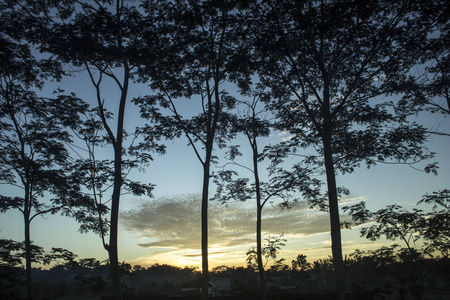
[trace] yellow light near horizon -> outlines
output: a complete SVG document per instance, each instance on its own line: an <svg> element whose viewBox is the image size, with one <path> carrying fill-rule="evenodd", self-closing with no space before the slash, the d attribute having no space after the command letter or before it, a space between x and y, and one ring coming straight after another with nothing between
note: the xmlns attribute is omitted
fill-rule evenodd
<svg viewBox="0 0 450 300"><path fill-rule="evenodd" d="M166 264L182 268L187 267L196 267L200 272L202 269L202 265L201 250L197 249L176 249L166 252L152 253L148 255L140 257L130 262L133 265L140 265L144 267L149 267L156 264ZM216 267L225 265L228 266L245 266L245 251L241 249L232 249L218 245L213 245L209 247L209 257L208 261L210 270Z"/></svg>
<svg viewBox="0 0 450 300"><path fill-rule="evenodd" d="M201 256L194 256L196 257L191 257L185 258L187 257L182 257L174 258L173 262L170 264L172 264L179 267L199 267L200 271L201 269Z"/></svg>
<svg viewBox="0 0 450 300"><path fill-rule="evenodd" d="M184 250L178 249L169 251L166 252L152 253L148 255L141 257L137 259L132 262L134 264L138 264L144 267L149 267L153 265L158 264L162 265L165 264L174 266L182 268L185 267L201 267L201 256L199 250L187 249Z"/></svg>

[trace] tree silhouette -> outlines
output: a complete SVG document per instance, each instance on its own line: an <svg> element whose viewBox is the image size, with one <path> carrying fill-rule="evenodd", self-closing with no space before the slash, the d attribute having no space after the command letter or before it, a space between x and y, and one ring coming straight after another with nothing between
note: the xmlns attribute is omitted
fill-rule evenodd
<svg viewBox="0 0 450 300"><path fill-rule="evenodd" d="M421 233L427 241L426 244L426 252L440 251L443 257L450 255L450 233L449 229L446 225L450 219L450 190L442 190L431 194L424 195L419 204L424 204L424 203L433 205L431 213L427 214L425 221L421 229Z"/></svg>
<svg viewBox="0 0 450 300"><path fill-rule="evenodd" d="M306 257L306 255L300 254L299 253L294 261L293 259L291 263L292 265L292 269L301 271L305 271L311 268L311 264L307 262Z"/></svg>
<svg viewBox="0 0 450 300"><path fill-rule="evenodd" d="M157 100L161 105L170 111L173 117L165 120L167 125L171 122L178 134L182 133L188 140L203 168L203 174L201 218L202 279L202 296L205 300L208 295L209 280L208 259L208 200L211 172L211 165L216 159L213 153L215 144L220 148L225 146L225 141L232 136L229 130L234 118L227 112L235 106L235 98L226 91L221 89L224 82L237 82L239 87L245 88L250 74L246 68L238 64L244 55L243 46L239 44L239 39L242 32L234 11L237 4L233 1L228 2L206 1L179 1L176 6L168 5L165 9L166 21L161 23L161 32L167 35L159 40L163 54L156 73L151 62L144 68L143 73L151 79L151 87L159 91L158 95L140 100L144 117L150 109L145 107ZM199 97L201 113L186 120L176 103L178 97Z"/></svg>
<svg viewBox="0 0 450 300"><path fill-rule="evenodd" d="M3 297L7 299L23 299L19 294L13 291L18 290L17 285L23 284L23 260L25 259L27 265L27 259L30 259L32 263L39 263L47 265L53 262L63 261L67 265L74 261L77 255L65 249L59 248L54 248L49 252L45 252L44 248L33 244L28 245L25 241L21 242L5 239L0 239L0 285L2 288L0 294ZM27 293L29 293L28 276L26 273L27 283ZM33 286L32 287L32 297L36 297Z"/></svg>
<svg viewBox="0 0 450 300"><path fill-rule="evenodd" d="M263 115L268 113L266 109L261 107L262 103L260 98L265 95L261 93L256 93L251 101L238 100L239 104L244 107L233 126L233 130L244 135L248 141L251 148L252 166L248 167L238 162L236 158L243 155L238 151L239 146L231 146L227 152L230 162L225 165L223 170L214 176L217 187L215 198L225 203L233 200L240 201L246 201L256 197L256 254L257 267L259 275L261 300L266 298L266 282L264 274L265 266L263 262L264 250L262 246L262 213L265 205L276 200L283 202L285 206L298 200L296 193L300 194L307 199L312 199L318 197L320 181L312 178L313 170L300 164L293 166L291 171L276 167L277 163L270 165L267 169L269 180L265 182L260 180L261 164L269 156L274 162L282 158L267 150L270 146L264 147L264 153L258 146L260 139L268 137L273 125ZM224 169L229 164L249 170L254 175L250 184L248 178L233 178L239 174L232 170Z"/></svg>
<svg viewBox="0 0 450 300"><path fill-rule="evenodd" d="M126 145L125 140L129 135L125 130L125 114L129 96L129 87L133 79L142 54L137 51L142 46L138 43L142 37L140 28L149 27L154 16L148 14L144 17L136 6L118 0L114 2L108 1L89 3L75 1L58 8L58 15L62 20L55 18L45 35L40 37L43 51L56 54L63 62L82 68L88 74L96 93L97 115L105 132L106 140L113 147L112 173L108 175L106 167L98 162L97 166L105 173L101 174L112 181L112 189L109 224L103 221L101 212L95 229L104 237L104 225L109 226L109 242L102 241L108 253L110 261L112 281L116 300L121 298L119 261L118 256L118 224L120 199L123 188L136 195L151 195L152 185L127 180L126 176L130 169L147 164L152 159L145 150L155 145L147 143L139 149L132 145ZM92 189L94 185L102 180L97 178L99 169L95 169L94 164L93 148L99 142L86 140L90 137L85 135L83 138L87 144L89 154L81 159L89 172L84 173L92 182L84 181ZM111 87L113 83L118 91L117 96L113 96L105 102L104 95ZM116 104L117 115L113 118L108 114L105 107ZM158 146L152 149L159 152L164 152L162 147ZM100 194L97 194L93 201L100 201ZM127 160L127 155L134 158Z"/></svg>
<svg viewBox="0 0 450 300"><path fill-rule="evenodd" d="M59 78L61 71L58 64L50 59L37 59L32 55L30 45L20 39L16 31L2 32L0 94L0 181L18 189L15 196L1 195L0 212L5 212L10 209L17 209L23 214L27 283L27 296L30 300L33 295L31 266L32 260L32 246L30 231L31 221L37 217L60 212L67 215L73 214L72 208L81 207L86 200L80 191L80 186L71 171L72 164L66 145L72 141L68 129L78 127L81 113L88 107L85 103L60 94L54 99L37 96L36 90L43 86L44 80L52 76ZM12 7L2 6L2 19L16 18L15 23L20 23L21 18ZM11 190L11 195L17 191Z"/></svg>
<svg viewBox="0 0 450 300"><path fill-rule="evenodd" d="M281 248L284 247L287 240L283 237L284 235L282 234L279 236L272 237L270 236L264 240L268 241L261 249L261 253L265 260L263 263L263 268L265 268L268 262L272 261L273 265L270 266L272 270L279 270L279 266L283 266L284 258L277 260L277 256ZM255 252L255 246L246 253L247 257L247 267L255 269L259 269L259 254L257 249Z"/></svg>
<svg viewBox="0 0 450 300"><path fill-rule="evenodd" d="M417 1L379 1L375 4L363 1L346 2L328 1L268 1L255 7L254 34L258 48L257 54L263 66L260 73L261 79L271 90L271 95L278 101L273 101L273 106L281 120L279 127L294 134L291 144L300 147L314 146L322 157L320 164L324 166L327 181L328 207L330 214L333 259L336 291L340 299L344 299L346 294L344 262L342 256L336 171L351 172L363 162L370 165L390 158L400 162L409 159L422 159L427 157L419 145L425 140L425 130L416 124L409 124L406 119L391 113L388 107L392 104L382 98L399 92L398 83L408 76L410 69L420 63L424 42L435 27L437 16L431 11L425 18L417 12L424 7Z"/></svg>
<svg viewBox="0 0 450 300"><path fill-rule="evenodd" d="M450 240L450 235L446 225L450 217L448 204L450 200L447 190L442 192L424 196L417 204L433 204L432 211L427 213L420 209L414 208L411 210L407 210L399 205L390 205L385 208L372 212L366 209L364 202L344 208L352 217L354 224L362 224L368 222L375 222L374 225L360 229L361 236L373 241L380 239L382 237L393 241L400 240L406 247L397 250L398 244L391 247L402 262L413 270L419 283L419 287L415 292L419 299L424 295L424 280L430 273L432 269L436 267L436 263L430 265L426 259L427 257L435 260L439 263L447 259L449 255L448 241Z"/></svg>
<svg viewBox="0 0 450 300"><path fill-rule="evenodd" d="M90 214L83 211L78 213L77 216L81 221L80 233L91 231L100 235L104 248L107 248L106 238L109 230L109 222L105 216L109 213L108 200L104 199L106 194L113 184L114 172L113 163L107 159L102 160L98 158L98 148L106 146L108 142L108 138L101 135L103 131L102 121L98 119L97 109L93 109L85 113L84 119L82 125L73 133L78 137L79 141L85 144L81 146L74 146L76 155L74 171L81 185L86 189L85 194L91 199L90 203Z"/></svg>

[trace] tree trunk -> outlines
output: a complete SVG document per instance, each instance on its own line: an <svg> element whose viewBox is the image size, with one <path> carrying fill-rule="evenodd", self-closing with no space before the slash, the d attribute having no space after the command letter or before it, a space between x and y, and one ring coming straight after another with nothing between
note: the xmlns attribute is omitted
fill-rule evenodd
<svg viewBox="0 0 450 300"><path fill-rule="evenodd" d="M120 197L123 180L122 175L122 160L123 138L125 111L130 74L130 70L126 59L124 59L124 73L123 86L121 90L121 96L119 104L116 139L113 143L114 147L114 188L112 196L110 230L110 243L108 247L108 251L110 262L111 274L114 296L115 300L121 300L122 296L119 264L118 255L118 226ZM113 137L110 138L114 141Z"/></svg>
<svg viewBox="0 0 450 300"><path fill-rule="evenodd" d="M336 179L332 154L331 139L331 126L324 125L325 128L322 141L323 143L326 174L327 182L329 205L329 211L331 231L332 251L334 271L334 277L335 291L338 297L338 299L343 300L346 298L346 290L345 269L342 252L339 211Z"/></svg>
<svg viewBox="0 0 450 300"><path fill-rule="evenodd" d="M202 299L208 299L209 279L208 253L208 200L210 169L210 155L208 155L203 166L204 170L203 179L202 200L201 207L201 237L202 259Z"/></svg>
<svg viewBox="0 0 450 300"><path fill-rule="evenodd" d="M33 298L33 288L32 267L31 262L32 258L31 247L30 228L30 224L29 213L24 213L25 237L25 257L26 271L27 293L27 298L28 300L32 300Z"/></svg>
<svg viewBox="0 0 450 300"><path fill-rule="evenodd" d="M257 198L258 203L257 206L257 224L256 228L257 232L257 257L258 269L260 281L260 289L261 299L264 300L266 299L266 290L265 273L262 257L262 240L261 236L262 226L262 208L260 202L261 200Z"/></svg>
<svg viewBox="0 0 450 300"><path fill-rule="evenodd" d="M115 179L114 189L112 197L111 211L110 232L110 236L108 248L108 252L109 256L110 264L111 277L114 296L116 300L121 300L120 274L118 256L118 217L119 211L120 189L120 184L117 184Z"/></svg>
<svg viewBox="0 0 450 300"><path fill-rule="evenodd" d="M26 173L27 180L24 181L25 190L24 193L24 207L23 211L24 223L24 231L25 237L24 235L25 249L25 268L26 272L27 294L27 300L33 300L33 289L32 266L32 257L31 244L30 225L31 221L30 217L32 205L32 203L30 200L32 196L31 194L31 190L29 182L30 173L28 169ZM23 149L23 142L22 145L22 157L25 157Z"/></svg>
<svg viewBox="0 0 450 300"><path fill-rule="evenodd" d="M257 256L258 270L260 281L260 295L262 300L266 300L266 290L265 273L262 257L262 239L261 235L262 229L262 212L263 206L261 202L261 195L259 175L258 164L258 152L257 143L255 138L253 138L253 143L251 143L253 151L253 166L255 185L256 191L257 213L256 231L257 243ZM256 136L256 130L254 127L254 137Z"/></svg>

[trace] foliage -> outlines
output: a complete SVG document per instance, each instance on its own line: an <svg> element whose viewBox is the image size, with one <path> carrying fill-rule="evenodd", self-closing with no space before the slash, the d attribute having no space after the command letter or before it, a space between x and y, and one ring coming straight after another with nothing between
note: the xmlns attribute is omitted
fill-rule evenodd
<svg viewBox="0 0 450 300"><path fill-rule="evenodd" d="M382 237L394 241L400 239L407 248L401 248L395 244L390 247L384 247L371 253L374 257L378 257L378 264L400 263L411 271L409 281L416 284L410 288L419 300L425 292L425 280L437 264L448 259L449 249L449 241L448 222L449 218L448 203L449 199L447 190L426 196L417 204L432 204L432 211L428 212L415 208L407 210L399 205L390 205L373 213L365 209L364 202L350 207L343 208L349 210L354 222L358 224L371 221L376 224L360 229L361 236L373 241ZM397 277L402 278L402 274L396 274ZM361 256L358 252L355 256Z"/></svg>
<svg viewBox="0 0 450 300"><path fill-rule="evenodd" d="M407 148L408 140L418 142L423 139L424 130L416 124L396 123L403 121L389 112L390 102L383 103L375 99L378 95L391 95L394 85L408 75L409 68L420 62L418 56L422 48L421 39L433 26L432 20L420 22L413 7L403 7L401 3L381 2L376 6L356 1L351 4L334 2L321 4L319 0L295 4L288 1L268 4L267 14L263 14L259 25L262 30L258 37L265 59L265 72L261 78L271 89L271 96L281 101L273 101L274 107L282 119L279 125L296 136L291 142L299 146L313 145L322 153L321 137L324 133L326 124L332 126L333 151L335 167L343 172L351 172L364 160L369 166L390 157L400 161L410 158L420 157L421 149L415 147ZM301 69L307 64L310 71ZM400 22L412 19L418 22ZM408 51L408 57L403 56Z"/></svg>
<svg viewBox="0 0 450 300"><path fill-rule="evenodd" d="M70 171L71 165L66 144L72 141L67 128L76 128L80 119L80 115L86 108L86 104L73 97L59 94L56 99L39 97L34 91L26 89L39 78L27 78L28 82L22 82L23 78L20 74L13 74L19 71L14 69L17 62L30 63L33 58L29 52L25 52L21 57L10 57L11 61L8 69L2 69L0 101L0 133L0 159L2 163L0 170L0 181L19 188L24 192L23 197L2 196L0 211L4 212L12 207L27 213L33 209L36 213L30 216L30 220L38 215L48 213L55 213L64 208L82 206L83 198L79 191L79 186ZM46 192L50 192L56 197L51 200L52 206L38 201ZM33 71L23 68L21 72L25 73ZM37 67L29 64L29 69ZM64 213L70 214L70 210Z"/></svg>
<svg viewBox="0 0 450 300"><path fill-rule="evenodd" d="M1 264L3 265L7 265L13 267L17 266L22 264L23 254L23 243L21 243L11 240L1 239L0 242L0 256Z"/></svg>
<svg viewBox="0 0 450 300"><path fill-rule="evenodd" d="M447 189L443 191L424 196L417 204L425 204L432 205L432 211L428 212L415 208L411 210L407 210L399 205L390 205L385 208L372 212L366 209L364 202L348 207L342 208L350 213L353 220L353 224L361 224L369 222L376 222L376 224L360 229L361 236L373 241L384 237L389 240L401 240L412 253L415 248L421 248L424 254L432 256L438 252L443 257L447 257L449 252L448 243L450 236L447 227L449 216L448 203L449 199ZM421 239L423 246L417 243Z"/></svg>
<svg viewBox="0 0 450 300"><path fill-rule="evenodd" d="M135 4L121 1L99 1L88 3L72 1L67 9L56 4L56 8L42 11L51 21L46 26L44 31L38 30L37 34L39 41L40 50L56 55L60 61L85 70L95 90L96 110L84 123L89 127L79 134L87 146L87 155L78 159L81 166L78 170L83 182L92 193L91 205L96 214L82 217L85 222L82 231L93 230L102 237L103 246L109 253L115 298L120 299L120 272L118 254L118 224L120 200L123 189L137 196L144 195L152 196L153 185L130 180L126 177L132 169L141 169L153 159L149 152L164 153L164 146L158 144L161 135L149 136L139 145L134 144L140 131L136 130L135 134L129 134L125 128L125 115L129 94L129 87L132 82L140 80L136 77L137 68L152 51L150 47L153 43L143 44L154 38L150 34L155 16L149 11L144 15L142 10ZM104 141L112 146L114 156L110 161L104 160L98 161L94 151L98 144ZM104 204L103 194L110 186L112 191L109 213L109 220L103 217L108 211ZM119 92L105 102L104 96L110 87L104 83L110 81ZM113 116L106 111L106 106L116 104L117 114ZM104 239L108 229L109 243ZM60 17L52 17L55 10ZM52 8L55 3L45 2ZM125 142L130 136L129 145ZM157 1L153 1L152 5L157 5Z"/></svg>
<svg viewBox="0 0 450 300"><path fill-rule="evenodd" d="M313 147L322 158L315 161L326 170L331 225L333 260L336 272L336 288L340 299L345 299L345 284L342 254L336 175L336 170L345 173L352 172L363 163L371 166L391 160L398 162L419 161L431 156L421 145L426 139L426 129L393 112L394 103L384 97L403 93L397 86L406 81L411 70L422 63L425 45L430 35L442 25L439 21L441 14L438 10L424 10L421 1L379 1L375 4L364 1L343 2L337 1L311 1L295 2L289 1L267 1L254 4L255 16L249 21L254 23L252 32L256 41L255 54L262 66L259 71L260 80L267 86L274 112L280 118L277 128L288 131L294 136L288 143L295 148Z"/></svg>
<svg viewBox="0 0 450 300"><path fill-rule="evenodd" d="M293 165L290 170L280 167L274 166L270 166L267 171L269 179L267 182L260 180L258 188L261 194L261 205L263 206L267 203L272 203L279 202L280 207L290 207L302 199L313 202L320 198L320 180L314 177L314 170L301 163ZM238 172L231 170L219 170L214 176L214 181L217 186L215 199L225 203L235 201L246 201L255 198L257 188L255 182L246 177L238 177ZM232 146L227 153L228 156L233 152L237 152L237 146ZM264 154L260 153L258 157L259 162L264 161ZM235 159L230 163L240 165Z"/></svg>
<svg viewBox="0 0 450 300"><path fill-rule="evenodd" d="M440 1L435 1L429 6L420 6L418 13L424 16L432 12L439 17L433 20L435 23L436 29L429 35L427 40L424 40L424 48L422 61L423 67L419 69L414 73L410 74L407 81L397 87L404 90L405 94L402 98L397 108L399 112L405 115L414 114L424 110L445 115L450 114L450 105L449 90L450 86L449 73L449 51L447 43L449 38L448 13L446 11L448 4ZM440 132L436 130L430 131L435 134L444 135L449 136L448 132Z"/></svg>
<svg viewBox="0 0 450 300"><path fill-rule="evenodd" d="M426 215L424 223L420 233L424 236L426 252L440 251L443 256L448 257L450 249L450 234L448 225L450 220L450 209L449 205L450 201L450 190L445 189L438 192L434 192L431 194L424 195L419 204L432 204L432 211Z"/></svg>
<svg viewBox="0 0 450 300"><path fill-rule="evenodd" d="M156 70L152 61L144 62L139 74L144 74L144 80L149 82L150 86L157 91L156 96L136 99L141 108L141 115L147 118L152 109L151 104L157 101L163 108L167 109L171 117L164 119L165 124L176 130L169 137L185 136L202 166L203 170L202 205L201 221L202 227L202 252L203 298L207 297L209 277L208 270L208 197L211 172L211 164L216 162L217 158L214 154L214 147L223 148L234 135L231 128L236 118L228 112L236 106L236 98L222 87L224 82L234 83L241 89L246 89L250 81L250 72L243 59L249 57L245 47L244 33L241 20L237 18L238 2L194 1L178 1L176 5L161 5L161 22L157 23L157 29L160 34L157 43L163 54L157 61L158 65ZM182 97L199 99L197 106L200 112L196 115L190 112L187 119L180 110L176 100ZM147 10L151 7L144 6Z"/></svg>
<svg viewBox="0 0 450 300"><path fill-rule="evenodd" d="M15 196L1 195L0 213L12 209L17 209L22 213L24 221L24 238L27 290L28 299L33 298L33 285L31 263L45 259L31 241L30 224L35 217L61 212L65 215L76 216L77 208L87 211L88 200L81 192L79 183L72 172L72 163L66 145L73 140L68 130L76 129L80 122L80 116L87 108L87 104L72 95L64 95L58 90L55 98L40 97L37 92L48 79L60 79L63 73L60 64L51 57L38 59L28 38L28 30L18 31L29 19L29 14L21 14L24 3L3 3L0 5L2 22L13 21L19 28L2 27L1 37L0 94L0 182L12 186L11 193ZM35 24L40 17L30 23Z"/></svg>
<svg viewBox="0 0 450 300"><path fill-rule="evenodd" d="M23 261L26 257L25 242L18 242L13 240L5 239L0 239L0 263L2 266L15 267L23 267ZM63 262L63 264L71 264L77 256L70 251L62 248L52 248L50 252L45 252L44 248L36 245L32 245L31 258L34 263L41 263L47 265L53 262Z"/></svg>
<svg viewBox="0 0 450 300"><path fill-rule="evenodd" d="M296 259L291 262L293 271L294 270L301 271L306 271L311 268L311 264L306 260L307 256L302 254L298 254L300 255L297 255Z"/></svg>
<svg viewBox="0 0 450 300"><path fill-rule="evenodd" d="M410 252L407 248L401 248L398 244L394 244L388 247L384 246L379 249L363 251L357 250L350 255L346 262L350 281L356 287L364 287L375 290L380 289L384 295L389 295L396 292L404 297L408 295L416 299L420 299L424 295L438 292L440 288L438 282L443 279L442 268L448 267L448 259L444 258L423 257L419 259L411 257Z"/></svg>
<svg viewBox="0 0 450 300"><path fill-rule="evenodd" d="M269 237L265 239L267 242L262 249L262 253L265 258L264 266L265 268L270 261L274 264L269 267L273 270L283 269L285 265L283 263L285 259L281 258L282 259L277 260L277 255L282 247L285 246L286 239L283 238L283 233L279 236L273 237ZM257 253L255 247L253 247L246 253L247 257L247 267L253 269L258 270L257 257Z"/></svg>
<svg viewBox="0 0 450 300"><path fill-rule="evenodd" d="M203 272L207 275L207 213L209 181L212 176L218 186L216 197L222 201L259 199L258 214L266 203L278 198L288 207L299 198L294 192L300 191L312 206L330 212L333 258L320 261L309 267L305 256L299 255L291 267L307 271L334 271L340 297L346 294L340 235L340 224L338 198L349 191L336 185L336 172L349 173L364 164L370 167L380 163L410 163L433 157L422 145L429 131L409 118L423 110L448 114L450 106L448 94L448 3L444 1L333 1L143 1L139 3L120 1L44 1L19 0L0 2L0 183L11 186L11 194L0 195L0 213L17 208L25 217L25 243L1 240L1 264L19 268L22 257L26 256L27 282L31 285L31 262L65 261L63 268L98 269L100 262L90 259L76 261L72 253L57 248L48 254L30 241L30 222L38 216L61 213L75 217L81 224L80 232L93 231L101 236L105 248L109 252L115 287L120 287L118 276L146 271L117 261L117 230L120 196L125 191L134 195L152 195L154 185L131 180L126 176L134 169L144 170L153 159L152 153L165 154L161 139L186 136L204 170L202 225ZM406 248L391 245L369 253L356 252L346 263L356 267L360 262L388 270L400 280L406 280L399 271L414 270L422 295L426 275L449 255L449 189L423 196L421 203L434 204L431 213L418 209L407 210L395 204L371 213L362 203L349 208L355 224L377 222L361 231L361 235L371 240L382 238L404 241ZM240 178L234 170L223 170L213 174L209 168L220 159L213 153L216 148L225 148L237 133L244 133L254 151L253 155L255 180ZM45 81L64 77L63 65L86 72L95 90L96 109L91 109L74 95L58 90L52 98L39 96ZM259 137L267 137L273 125L256 111L256 104L239 100L235 89L244 96L252 96L251 85L256 77L262 91L257 95L274 113L277 129L287 131L293 136L289 141L267 147L260 153L255 140ZM132 133L125 130L125 112L129 87L132 82L147 83L156 92L134 99L148 124ZM275 259L285 239L268 238L264 251L266 262L273 261L272 272L287 271L283 259ZM181 98L198 98L199 114L181 114L177 102ZM117 115L106 111L111 99L105 99L107 80L117 85ZM271 159L268 182L259 182L257 165L265 159ZM279 167L287 155L301 157L302 161L288 170ZM87 284L87 278L97 278L97 293L106 287L102 277L79 275L80 287ZM97 148L113 145L114 159L100 159ZM327 176L327 194L321 195L319 189L318 168ZM234 165L240 155L238 146L231 146L227 154ZM232 113L238 103L248 106L246 112L239 118ZM258 249L247 252L249 266L254 266ZM84 144L81 151L73 142L74 135ZM436 162L425 167L426 172L436 172ZM298 153L305 148L316 150L316 155ZM104 240L109 231L109 243Z"/></svg>

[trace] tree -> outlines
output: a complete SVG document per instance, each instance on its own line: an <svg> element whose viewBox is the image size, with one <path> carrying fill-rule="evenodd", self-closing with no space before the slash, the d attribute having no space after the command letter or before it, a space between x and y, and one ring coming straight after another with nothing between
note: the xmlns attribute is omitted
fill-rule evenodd
<svg viewBox="0 0 450 300"><path fill-rule="evenodd" d="M18 86L13 87L7 84L4 90L15 90L12 94L2 95L2 113L0 159L2 163L1 170L1 181L22 190L23 194L19 196L0 196L1 200L0 212L5 212L10 209L17 209L23 214L25 229L26 262L28 289L28 297L32 297L31 256L31 243L30 228L32 220L39 216L43 216L49 213L54 214L61 211L67 215L72 215L74 208L81 206L86 199L80 192L75 178L71 177L71 162L64 144L69 141L68 132L64 130L62 125L54 115L62 116L67 113L72 114L76 108L75 103L70 104L71 110L59 99L52 101L36 97L33 93L22 93L17 90ZM53 195L52 199L46 201L48 193ZM55 109L56 101L60 101Z"/></svg>
<svg viewBox="0 0 450 300"><path fill-rule="evenodd" d="M23 270L16 268L22 264L22 257L20 250L23 249L23 243L18 242L11 240L4 239L0 239L0 297L7 299L19 299L23 298L19 295L17 285L22 282L23 274Z"/></svg>
<svg viewBox="0 0 450 300"><path fill-rule="evenodd" d="M6 265L12 267L14 267L22 264L22 261L23 253L20 253L20 250L23 248L21 243L11 240L1 239L0 242L0 260L2 265Z"/></svg>
<svg viewBox="0 0 450 300"><path fill-rule="evenodd" d="M93 4L75 1L58 8L58 12L45 34L39 36L42 51L56 54L61 61L83 69L88 74L96 93L97 117L106 133L106 140L113 147L112 172L108 174L105 162L95 165L93 147L98 146L98 140L92 139L92 133L83 136L88 148L88 157L82 158L85 168L84 172L86 183L95 194L93 187L102 181L97 176L101 175L112 181L112 189L109 224L101 220L103 214L100 213L95 229L103 238L105 233L104 225L109 227L109 242L102 241L108 253L110 261L112 282L116 300L121 298L120 272L118 254L118 233L119 209L121 194L123 188L136 195L150 195L154 185L127 180L126 176L130 170L139 166L145 166L152 158L146 151L150 149L160 153L164 153L164 147L155 144L153 138L147 138L146 143L141 144L140 148L132 144L134 139L128 145L124 142L129 135L125 130L125 114L129 96L129 87L135 75L136 67L140 64L144 53L140 52L143 28L147 28L150 33L155 16L148 12L144 17L136 6L118 0L116 1L97 1ZM117 97L113 96L105 102L104 95L113 86L118 90ZM116 104L117 113L113 119L106 111L107 106L113 106ZM94 198L97 204L101 204L101 194ZM150 54L152 49L146 48L145 56ZM51 14L53 10L46 10L47 14ZM98 191L101 192L101 187L97 186ZM149 1L153 6L156 2Z"/></svg>
<svg viewBox="0 0 450 300"><path fill-rule="evenodd" d="M143 73L151 79L150 86L159 92L156 96L139 100L144 117L149 110L148 105L157 100L164 107L170 111L173 117L168 119L180 133L184 134L203 168L203 175L201 217L202 232L201 237L202 261L202 296L205 300L208 295L209 278L208 261L208 202L211 172L211 165L216 158L213 154L215 144L220 148L225 147L225 142L232 136L229 131L233 116L226 112L235 106L235 98L228 92L221 89L223 82L232 82L237 83L238 87L244 89L250 80L248 71L245 64L240 64L247 55L242 44L238 44L243 31L236 17L235 10L238 1L179 1L174 5L169 5L164 9L167 20L162 23L160 32L167 34L160 39L160 45L163 54L156 73L151 62L144 67ZM201 114L185 119L175 103L178 97L199 97Z"/></svg>
<svg viewBox="0 0 450 300"><path fill-rule="evenodd" d="M447 225L450 218L450 213L448 205L450 200L447 190L442 192L424 196L417 204L433 204L432 211L427 213L422 210L415 208L411 210L407 210L399 205L390 205L385 208L373 212L366 210L363 202L349 207L343 207L352 217L354 224L362 224L373 220L376 224L360 229L361 236L373 241L380 239L382 236L391 241L401 240L407 248L399 248L396 254L406 266L410 266L415 274L418 285L414 292L420 300L424 293L424 280L441 260L448 258L449 252L449 247L450 233ZM430 265L426 258L434 259L436 262ZM437 253L441 256L436 257Z"/></svg>
<svg viewBox="0 0 450 300"><path fill-rule="evenodd" d="M101 262L94 258L83 258L85 259L80 259L79 262L80 267L84 268L95 269L95 268L100 266Z"/></svg>
<svg viewBox="0 0 450 300"><path fill-rule="evenodd" d="M428 212L415 208L408 210L396 204L390 205L385 208L372 212L366 209L365 202L342 208L352 216L352 223L358 225L366 223L374 220L376 224L360 229L361 235L370 240L376 240L383 236L387 239L394 241L398 239L402 241L412 256L416 255L416 249L420 246L415 243L421 239L423 243L422 252L427 255L434 255L438 252L444 257L448 257L449 253L448 241L450 240L450 233L447 229L446 225L449 219L450 213L448 204L450 200L449 194L447 190L426 195L417 203L432 205L432 210Z"/></svg>
<svg viewBox="0 0 450 300"><path fill-rule="evenodd" d="M277 256L281 247L285 246L287 240L283 237L283 233L279 236L272 237L270 236L264 240L268 241L261 250L261 252L265 259L263 266L264 269L269 261L272 261L273 265L271 265L271 271L278 271L285 268L284 261L286 260L283 258L277 260ZM246 253L247 257L247 267L254 269L259 269L259 259L257 251L255 251L255 247L253 247Z"/></svg>
<svg viewBox="0 0 450 300"><path fill-rule="evenodd" d="M448 257L450 254L450 232L447 225L450 219L450 190L445 189L438 192L434 192L423 196L422 200L417 203L422 204L432 204L432 212L425 217L425 225L421 228L421 233L426 240L425 244L426 248L426 252L431 253L434 251L439 251L443 257Z"/></svg>
<svg viewBox="0 0 450 300"><path fill-rule="evenodd" d="M68 250L60 248L52 248L50 252L45 252L44 248L33 244L27 246L25 241L19 242L12 240L0 239L0 286L2 287L0 295L8 299L22 299L22 297L18 294L16 285L22 283L23 269L23 259L27 260L28 255L33 263L40 263L46 265L50 264L53 261L64 261L66 265L74 261L77 255ZM27 280L28 282L28 274L26 274Z"/></svg>
<svg viewBox="0 0 450 300"><path fill-rule="evenodd" d="M327 182L327 187L336 293L344 300L346 292L344 264L342 254L336 172L351 172L364 161L368 166L390 159L400 162L423 159L428 157L420 145L425 139L425 130L416 124L408 123L407 119L392 113L390 99L386 102L382 97L395 95L401 92L397 84L407 78L412 67L420 63L424 43L436 26L438 17L433 10L425 16L419 13L423 6L417 1L379 1L375 2L357 1L348 2L311 0L295 2L289 1L267 1L255 7L254 34L257 46L256 55L261 58L262 67L260 73L261 81L271 88L270 92L274 100L273 107L280 118L279 128L290 132L296 136L289 143L295 147L314 147L322 157L320 164L324 166Z"/></svg>
<svg viewBox="0 0 450 300"><path fill-rule="evenodd" d="M368 220L373 218L377 224L366 228L361 229L361 236L363 236L370 240L374 240L378 239L382 236L384 236L389 240L394 240L399 239L403 241L408 249L412 252L414 251L416 241L421 238L419 228L422 228L423 215L423 211L418 209L413 209L413 211L408 211L404 209L399 205L393 204L395 205L390 205L373 213L368 212ZM358 204L358 210L363 209ZM358 220L359 216L354 219Z"/></svg>
<svg viewBox="0 0 450 300"><path fill-rule="evenodd" d="M17 188L17 196L1 195L0 213L12 209L17 209L22 213L24 221L25 250L27 281L27 293L29 300L33 296L31 267L32 259L32 244L30 232L31 221L37 217L60 212L67 215L73 214L73 208L81 207L86 200L80 192L80 187L70 170L72 165L66 145L72 141L68 129L77 127L81 113L88 107L82 101L60 94L54 99L39 96L35 90L41 88L44 80L53 76L59 78L61 71L58 64L50 59L36 59L32 54L30 44L21 41L14 30L1 33L0 98L0 183L11 185L11 194L15 193L14 189ZM6 5L2 5L2 18L21 18Z"/></svg>
<svg viewBox="0 0 450 300"><path fill-rule="evenodd" d="M234 124L234 131L242 133L247 139L251 148L252 166L248 167L236 161L237 157L243 155L238 151L239 146L231 146L227 154L231 165L238 166L248 170L253 174L251 185L248 178L233 178L239 174L234 171L225 169L228 163L224 167L215 177L217 188L215 198L225 203L232 200L246 201L256 197L256 249L257 267L259 275L261 300L266 298L266 282L264 274L265 269L263 261L262 234L262 213L265 205L276 200L283 201L282 205L288 206L290 202L297 202L298 198L295 193L301 193L304 198L311 199L318 197L320 181L312 178L313 170L300 164L293 166L291 171L276 167L280 158L267 150L270 146L265 147L263 153L258 146L260 139L269 136L273 124L260 115L267 113L266 108L260 109L261 103L260 98L263 94L257 93L251 102L239 101L244 108ZM275 162L268 167L269 182L260 181L260 170L261 164L268 156Z"/></svg>
<svg viewBox="0 0 450 300"><path fill-rule="evenodd" d="M307 262L306 257L306 255L300 254L296 257L296 259L291 261L293 270L304 271L308 270L311 268L311 264Z"/></svg>

